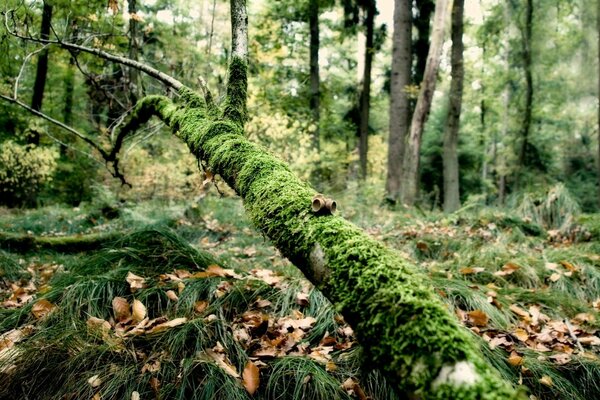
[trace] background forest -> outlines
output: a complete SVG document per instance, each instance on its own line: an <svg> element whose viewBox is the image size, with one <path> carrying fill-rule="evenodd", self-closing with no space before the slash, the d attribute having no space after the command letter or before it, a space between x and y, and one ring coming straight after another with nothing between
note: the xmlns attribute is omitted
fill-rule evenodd
<svg viewBox="0 0 600 400"><path fill-rule="evenodd" d="M168 117L154 118L121 138L147 96L192 108L186 86L203 95L208 121L223 107L228 118L236 54L233 9L241 0L138 0L40 1L4 0L0 5L0 383L0 398L65 399L251 399L337 399L462 398L436 386L435 374L419 380L420 350L436 345L450 353L464 344L486 382L474 386L465 398L600 399L600 170L599 73L600 1L584 0L248 0L247 117L240 111L245 136L288 164L293 172L323 195L323 207L301 220L293 212L283 221L273 198L245 194L237 180L214 171ZM323 229L315 234L333 241L326 251L337 251L336 235L350 243L348 260L360 259L379 276L355 281L401 282L425 298L426 305L390 306L392 322L405 323L403 312L423 315L417 334L398 328L389 335L406 339L398 345L379 329L373 297L345 297L343 292L362 293L347 270L327 285L306 270L306 248L285 242L305 225ZM409 367L404 378L386 360L388 344ZM368 233L355 243L350 237L361 228ZM393 299L407 295L390 284ZM291 181L301 197L311 192ZM386 259L390 247L397 258ZM267 157L266 165L281 166Z"/></svg>

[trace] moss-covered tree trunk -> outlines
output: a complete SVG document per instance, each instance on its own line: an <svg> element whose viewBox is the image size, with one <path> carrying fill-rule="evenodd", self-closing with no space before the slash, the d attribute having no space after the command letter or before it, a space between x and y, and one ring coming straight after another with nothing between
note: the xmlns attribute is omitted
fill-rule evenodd
<svg viewBox="0 0 600 400"><path fill-rule="evenodd" d="M245 207L254 224L323 292L353 327L364 350L365 366L380 368L387 378L400 392L417 398L490 399L505 399L517 397L516 393L483 359L474 341L434 292L425 275L398 254L339 216L313 214L310 201L317 192L296 176L284 162L244 137L243 125L246 119L247 52L245 0L232 0L233 46L226 100L219 108L207 105L202 97L186 87L180 89L180 99L177 105L164 96L145 97L136 107L124 129L131 130L155 115L163 121L187 144L194 155L228 183L243 198Z"/></svg>

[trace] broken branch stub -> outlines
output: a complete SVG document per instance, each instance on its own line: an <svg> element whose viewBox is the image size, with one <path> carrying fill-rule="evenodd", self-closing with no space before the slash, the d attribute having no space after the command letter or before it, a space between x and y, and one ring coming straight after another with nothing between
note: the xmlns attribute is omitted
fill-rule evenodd
<svg viewBox="0 0 600 400"><path fill-rule="evenodd" d="M337 204L335 200L329 198L325 198L322 194L318 194L313 197L312 202L312 211L315 213L321 213L334 214L337 209Z"/></svg>

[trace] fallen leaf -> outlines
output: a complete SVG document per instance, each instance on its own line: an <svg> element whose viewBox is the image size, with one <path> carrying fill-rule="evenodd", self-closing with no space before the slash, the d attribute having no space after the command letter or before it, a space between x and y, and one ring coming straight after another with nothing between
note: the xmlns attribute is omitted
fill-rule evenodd
<svg viewBox="0 0 600 400"><path fill-rule="evenodd" d="M525 310L521 308L514 304L513 304L508 308L513 312L521 317L526 318L530 318L530 314Z"/></svg>
<svg viewBox="0 0 600 400"><path fill-rule="evenodd" d="M126 281L129 283L132 294L133 293L145 287L145 278L136 275L129 271L126 277Z"/></svg>
<svg viewBox="0 0 600 400"><path fill-rule="evenodd" d="M115 297L112 301L113 312L116 320L121 321L125 320L131 317L130 306L128 302L125 298L121 297Z"/></svg>
<svg viewBox="0 0 600 400"><path fill-rule="evenodd" d="M258 388L260 383L260 372L258 368L252 361L248 361L246 365L242 374L243 384L245 388L250 395L254 394Z"/></svg>
<svg viewBox="0 0 600 400"><path fill-rule="evenodd" d="M519 366L523 364L523 357L521 356L517 353L513 351L508 358L508 362L513 366Z"/></svg>
<svg viewBox="0 0 600 400"><path fill-rule="evenodd" d="M504 276L513 274L516 271L520 269L520 266L511 262L509 262L504 265L500 271L493 272L495 276Z"/></svg>
<svg viewBox="0 0 600 400"><path fill-rule="evenodd" d="M600 344L600 338L597 336L587 336L583 337L578 337L579 342L584 345L599 346Z"/></svg>
<svg viewBox="0 0 600 400"><path fill-rule="evenodd" d="M202 300L198 301L195 302L194 308L195 312L199 313L199 314L204 312L207 308L209 304L208 301Z"/></svg>
<svg viewBox="0 0 600 400"><path fill-rule="evenodd" d="M486 270L484 269L486 268L478 267L467 267L459 269L459 272L464 275L468 275L480 273Z"/></svg>
<svg viewBox="0 0 600 400"><path fill-rule="evenodd" d="M137 299L133 301L132 308L132 317L133 321L137 323L143 320L146 316L147 312L146 308L142 302Z"/></svg>
<svg viewBox="0 0 600 400"><path fill-rule="evenodd" d="M42 299L33 304L31 311L36 319L42 319L54 310L57 306L45 299Z"/></svg>
<svg viewBox="0 0 600 400"><path fill-rule="evenodd" d="M527 331L522 328L516 328L512 333L518 340L522 342L526 342L529 338L529 335Z"/></svg>
<svg viewBox="0 0 600 400"><path fill-rule="evenodd" d="M171 300L175 302L177 302L179 299L176 293L172 290L168 290L166 293L167 297Z"/></svg>
<svg viewBox="0 0 600 400"><path fill-rule="evenodd" d="M544 385L550 387L554 386L553 385L553 382L550 376L544 375L543 377L539 379L539 382Z"/></svg>
<svg viewBox="0 0 600 400"><path fill-rule="evenodd" d="M156 325L146 333L155 333L163 331L183 324L187 322L187 318L183 317L179 318L178 318Z"/></svg>
<svg viewBox="0 0 600 400"><path fill-rule="evenodd" d="M133 391L131 395L131 400L140 400L140 396L139 392L135 391Z"/></svg>
<svg viewBox="0 0 600 400"><path fill-rule="evenodd" d="M98 375L94 375L88 379L88 383L92 386L91 387L95 388L101 385L102 382Z"/></svg>
<svg viewBox="0 0 600 400"><path fill-rule="evenodd" d="M557 364L560 365L564 365L571 361L571 355L563 353L559 353L561 354L556 354L549 357L551 359Z"/></svg>
<svg viewBox="0 0 600 400"><path fill-rule="evenodd" d="M240 376L235 369L229 360L226 354L218 352L213 349L208 349L204 352L219 365L226 373L235 378L239 378Z"/></svg>
<svg viewBox="0 0 600 400"><path fill-rule="evenodd" d="M559 273L553 273L550 277L549 279L553 282L555 282L559 280L561 276L561 274Z"/></svg>
<svg viewBox="0 0 600 400"><path fill-rule="evenodd" d="M482 327L486 326L489 320L488 316L484 311L480 310L475 310L473 311L467 312L468 317L469 321L472 325Z"/></svg>
<svg viewBox="0 0 600 400"><path fill-rule="evenodd" d="M296 299L296 303L301 306L308 306L309 304L309 295L306 293L301 292L297 294Z"/></svg>

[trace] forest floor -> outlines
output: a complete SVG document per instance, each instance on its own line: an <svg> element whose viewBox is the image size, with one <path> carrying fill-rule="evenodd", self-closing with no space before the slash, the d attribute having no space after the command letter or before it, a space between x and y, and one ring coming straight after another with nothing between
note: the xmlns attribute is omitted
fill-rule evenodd
<svg viewBox="0 0 600 400"><path fill-rule="evenodd" d="M150 202L114 207L84 206L80 208L46 207L34 210L0 209L0 382L0 399L250 399L397 399L378 372L361 363L360 348L351 329L325 298L248 223L240 199L207 196L190 205ZM559 207L546 221L560 219L562 226L552 226L531 216L479 206L468 207L448 217L436 212L392 211L358 195L339 198L340 213L427 271L436 290L481 345L483 353L505 378L522 387L535 399L600 399L600 217L593 215L561 215L570 212ZM86 246L78 247L78 239L93 238ZM14 239L37 237L38 243ZM76 239L60 245L61 237Z"/></svg>

